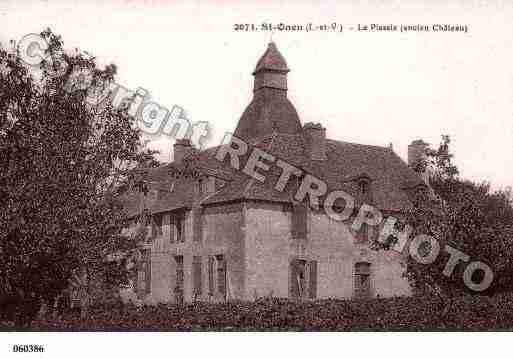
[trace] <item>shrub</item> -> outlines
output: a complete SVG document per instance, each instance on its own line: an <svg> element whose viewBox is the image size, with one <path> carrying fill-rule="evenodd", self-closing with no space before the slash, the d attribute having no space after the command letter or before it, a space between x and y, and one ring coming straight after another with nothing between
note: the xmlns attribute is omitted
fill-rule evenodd
<svg viewBox="0 0 513 359"><path fill-rule="evenodd" d="M447 302L441 302L438 298L424 297L376 299L355 301L334 299L300 302L274 298L261 299L253 302L204 303L200 302L182 305L166 304L137 307L133 305L100 306L91 308L89 320L81 321L77 317L70 316L59 322L42 321L34 323L34 330L148 330L171 331L380 331L485 330L504 330L513 328L513 294L507 293L495 297L475 296L466 296L454 298Z"/></svg>

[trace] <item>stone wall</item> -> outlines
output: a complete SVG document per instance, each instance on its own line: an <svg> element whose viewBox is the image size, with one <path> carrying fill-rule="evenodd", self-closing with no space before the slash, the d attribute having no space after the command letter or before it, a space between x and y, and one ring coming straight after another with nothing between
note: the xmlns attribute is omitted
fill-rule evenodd
<svg viewBox="0 0 513 359"><path fill-rule="evenodd" d="M407 280L401 276L404 271L401 255L393 251L374 251L369 248L368 243L360 244L355 241L355 233L350 229L348 224L334 221L323 213L308 213L308 234L306 240L291 239L290 224L291 213L285 210L282 204L272 204L254 203L248 205L245 232L247 278L246 299L270 295L288 298L290 281L289 266L292 259L317 260L317 298L349 298L353 296L354 276L354 267L356 262L369 262L371 266L371 291L374 296L384 297L410 295L411 291Z"/></svg>
<svg viewBox="0 0 513 359"><path fill-rule="evenodd" d="M163 218L162 235L155 238L151 245L152 253L151 274L151 294L143 300L149 303L174 302L175 298L174 290L176 283L176 266L175 256L183 256L184 276L184 301L193 301L193 280L192 276L193 256L201 256L202 280L202 294L196 299L205 301L212 300L221 300L217 294L213 298L208 295L208 256L224 255L227 263L229 294L236 298L240 297L244 284L243 251L241 231L242 223L242 204L239 205L230 205L218 206L205 209L201 219L203 228L201 241L193 241L193 214L190 210L186 212L184 231L185 241L180 243L170 241L170 214L165 214Z"/></svg>

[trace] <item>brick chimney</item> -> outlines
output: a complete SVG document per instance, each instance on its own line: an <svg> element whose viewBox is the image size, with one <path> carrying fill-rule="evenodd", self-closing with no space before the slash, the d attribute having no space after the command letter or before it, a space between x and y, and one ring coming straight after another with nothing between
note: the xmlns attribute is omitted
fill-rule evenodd
<svg viewBox="0 0 513 359"><path fill-rule="evenodd" d="M429 144L424 142L421 138L413 141L408 147L408 165L421 176L425 183L428 184L428 172L425 166L425 161L427 160L427 156L426 151Z"/></svg>
<svg viewBox="0 0 513 359"><path fill-rule="evenodd" d="M317 160L322 161L327 159L326 146L326 129L319 123L315 123L309 122L304 125L303 128L305 138L307 147L307 152L312 160Z"/></svg>
<svg viewBox="0 0 513 359"><path fill-rule="evenodd" d="M188 154L192 152L193 148L190 139L177 139L173 147L174 157L174 162L181 162Z"/></svg>

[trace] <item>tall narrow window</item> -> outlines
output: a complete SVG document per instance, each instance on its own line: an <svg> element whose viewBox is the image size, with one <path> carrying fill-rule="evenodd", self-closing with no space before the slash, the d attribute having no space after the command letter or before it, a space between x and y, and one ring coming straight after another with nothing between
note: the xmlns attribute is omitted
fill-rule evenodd
<svg viewBox="0 0 513 359"><path fill-rule="evenodd" d="M218 255L216 256L217 262L217 286L218 292L222 297L226 299L227 290L226 285L227 287L226 268L226 261L224 256L222 255Z"/></svg>
<svg viewBox="0 0 513 359"><path fill-rule="evenodd" d="M193 259L193 293L194 297L196 297L201 296L202 292L202 272L201 257L199 256L194 256Z"/></svg>
<svg viewBox="0 0 513 359"><path fill-rule="evenodd" d="M368 298L371 296L370 269L370 263L364 262L359 262L355 264L354 273L354 296L357 298Z"/></svg>

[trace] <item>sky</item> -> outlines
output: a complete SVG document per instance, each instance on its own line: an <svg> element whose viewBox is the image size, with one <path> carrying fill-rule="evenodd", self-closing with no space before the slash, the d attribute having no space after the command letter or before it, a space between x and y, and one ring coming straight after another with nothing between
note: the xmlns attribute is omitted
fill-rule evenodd
<svg viewBox="0 0 513 359"><path fill-rule="evenodd" d="M0 0L0 43L21 39L26 34L37 33L48 27L62 36L67 48L79 48L95 55L100 65L114 63L118 66L118 83L132 90L141 87L149 91L154 101L170 109L175 105L183 107L193 122L208 121L213 134L206 146L219 144L225 132L234 130L239 118L251 99L253 82L252 71L271 38L271 31L235 31L235 24L254 24L259 29L263 23L280 24L341 24L345 30L341 32L274 31L272 38L291 69L288 77L289 97L296 108L302 123L319 122L325 127L329 138L350 142L386 146L392 143L394 151L406 161L408 143L420 138L434 146L439 144L442 134L450 134L452 151L462 177L476 181L489 181L495 189L513 185L513 3L504 1L324 1L321 5L313 2L251 1L241 3L230 1L102 1ZM468 25L468 32L358 32L347 28L373 24L423 24L430 27L434 24ZM165 136L152 137L148 147L161 150L160 160L170 160L173 140Z"/></svg>

